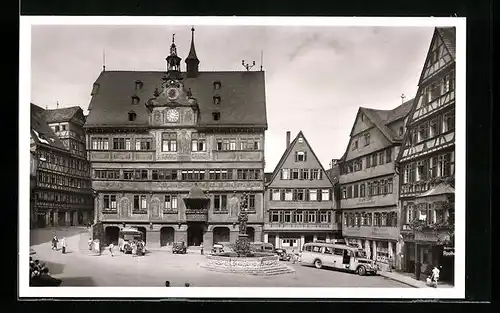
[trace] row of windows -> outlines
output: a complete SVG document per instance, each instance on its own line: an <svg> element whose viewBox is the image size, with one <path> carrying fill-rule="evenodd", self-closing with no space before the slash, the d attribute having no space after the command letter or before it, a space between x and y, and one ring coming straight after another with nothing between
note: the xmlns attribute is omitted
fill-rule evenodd
<svg viewBox="0 0 500 313"><path fill-rule="evenodd" d="M392 157L392 147L387 149L373 153L367 155L345 163L341 168L341 174L343 175L363 170L365 168L376 167L377 165L381 165L392 162L393 158Z"/></svg>
<svg viewBox="0 0 500 313"><path fill-rule="evenodd" d="M452 153L447 153L421 160L416 162L412 162L404 165L403 179L403 183L408 183L421 181L437 177L447 177L453 175L452 170L453 166L452 157Z"/></svg>
<svg viewBox="0 0 500 313"><path fill-rule="evenodd" d="M342 199L360 198L380 195L391 194L393 193L393 178L385 178L387 179L382 179L350 185L351 186L342 186Z"/></svg>
<svg viewBox="0 0 500 313"><path fill-rule="evenodd" d="M332 200L332 189L272 189L269 194L270 200L277 201L328 201Z"/></svg>
<svg viewBox="0 0 500 313"><path fill-rule="evenodd" d="M220 151L253 150L261 150L261 142L259 138L249 138L236 140L236 138L218 138L216 141L216 150ZM113 138L112 143L112 150L126 150L149 151L154 149L154 138L139 138L135 139L127 138ZM162 135L162 152L176 152L178 147L178 140L176 132L164 132ZM191 147L191 151L196 152L200 152L207 151L207 147L205 135L201 133L192 133ZM91 141L92 149L95 150L108 150L110 149L108 137L93 137Z"/></svg>
<svg viewBox="0 0 500 313"><path fill-rule="evenodd" d="M370 143L370 133L365 133L363 136L364 139L363 142L364 145L362 146L368 146ZM359 144L357 143L362 139L354 139L352 145L352 150L355 150L359 148ZM364 119L364 115L361 115L362 119Z"/></svg>
<svg viewBox="0 0 500 313"><path fill-rule="evenodd" d="M413 145L447 132L451 131L455 129L455 114L454 109L442 115L436 117L430 120L423 122L416 127L411 129L408 137L407 146Z"/></svg>
<svg viewBox="0 0 500 313"><path fill-rule="evenodd" d="M36 191L36 201L45 201L61 203L66 204L92 204L92 198L89 196L62 193L46 191Z"/></svg>
<svg viewBox="0 0 500 313"><path fill-rule="evenodd" d="M424 203L419 205L413 204L409 204L402 209L405 214L405 220L406 224L410 224L412 221L417 220L424 221L428 225L438 223L440 223L444 221L446 217L445 212L441 209L434 203Z"/></svg>
<svg viewBox="0 0 500 313"><path fill-rule="evenodd" d="M228 211L228 195L222 194L213 195L213 208L214 212L224 212ZM179 202L181 199L178 194L166 194L163 198L165 210L177 210L179 207ZM147 210L148 206L148 201L146 195L134 195L133 210L140 211ZM117 210L117 195L103 195L103 209L106 211L113 210ZM248 208L249 211L255 211L255 195L249 195Z"/></svg>
<svg viewBox="0 0 500 313"><path fill-rule="evenodd" d="M362 212L364 213L356 212L350 213L344 213L344 225L347 227L373 226L376 227L394 227L398 226L398 216L397 212Z"/></svg>
<svg viewBox="0 0 500 313"><path fill-rule="evenodd" d="M228 169L206 170L202 169L190 170L164 169L154 169L150 170L146 169L99 169L94 171L94 178L99 179L106 179L115 180L119 179L130 180L159 180L163 181L194 180L198 181L203 180L262 180L262 169Z"/></svg>
<svg viewBox="0 0 500 313"><path fill-rule="evenodd" d="M441 96L455 89L455 75L453 71L445 76L439 81L431 84L425 87L423 91L423 104L426 105L430 103Z"/></svg>
<svg viewBox="0 0 500 313"><path fill-rule="evenodd" d="M280 170L280 179L283 180L308 180L306 179L313 180L322 180L322 176L323 172L321 169L287 169L285 168Z"/></svg>
<svg viewBox="0 0 500 313"><path fill-rule="evenodd" d="M48 151L40 150L37 152L37 156L41 164L45 162L49 164L58 165L72 169L75 169L83 171L89 171L89 163L84 160L77 159L68 155L58 155Z"/></svg>
<svg viewBox="0 0 500 313"><path fill-rule="evenodd" d="M91 182L88 180L70 177L68 176L51 173L46 172L42 171L38 171L38 183L45 184L58 185L63 187L67 187L81 189L91 189Z"/></svg>
<svg viewBox="0 0 500 313"><path fill-rule="evenodd" d="M273 210L269 212L269 222L288 223L331 223L332 219L332 213L334 213L330 211L312 210L303 211L289 210Z"/></svg>

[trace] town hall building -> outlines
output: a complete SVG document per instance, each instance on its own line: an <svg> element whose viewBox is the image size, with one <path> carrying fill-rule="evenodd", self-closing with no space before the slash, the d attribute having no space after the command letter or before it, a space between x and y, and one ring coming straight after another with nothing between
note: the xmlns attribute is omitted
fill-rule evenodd
<svg viewBox="0 0 500 313"><path fill-rule="evenodd" d="M177 48L173 39L166 62L167 71L103 71L94 83L86 125L88 154L92 169L92 186L95 191L95 220L102 222L108 242L117 241L120 227L136 227L145 234L147 246L154 247L170 245L174 242L185 241L190 247L202 244L207 248L218 242L234 242L239 234L238 219L239 204L244 194L248 196L248 223L247 232L251 241L262 241L264 202L264 135L267 128L264 71L199 71L199 63L194 44L194 28L185 70L181 71L181 59L177 54Z"/></svg>

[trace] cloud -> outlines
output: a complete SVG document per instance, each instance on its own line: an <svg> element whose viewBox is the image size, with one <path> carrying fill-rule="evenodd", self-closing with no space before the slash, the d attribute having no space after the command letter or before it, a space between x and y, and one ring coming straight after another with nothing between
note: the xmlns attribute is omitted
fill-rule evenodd
<svg viewBox="0 0 500 313"><path fill-rule="evenodd" d="M269 129L266 133L266 171L272 171L284 151L285 131L292 130L292 138L301 129L326 168L332 158L339 158L344 152L355 115L359 106L391 109L401 103L400 94L411 97L415 94L419 77L434 28L404 27L323 27L197 26L195 34L196 49L202 71L242 71L241 59L248 63L256 60L255 70L259 68L261 50L264 54L264 68L266 75L266 97ZM54 107L58 100L62 107L77 104L86 110L90 101L90 91L103 66L103 51L106 51L106 65L108 70L165 70L165 61L174 32L179 56L184 59L188 54L191 37L190 26L165 27L161 26L34 26L32 30L31 94L32 102L42 106Z"/></svg>

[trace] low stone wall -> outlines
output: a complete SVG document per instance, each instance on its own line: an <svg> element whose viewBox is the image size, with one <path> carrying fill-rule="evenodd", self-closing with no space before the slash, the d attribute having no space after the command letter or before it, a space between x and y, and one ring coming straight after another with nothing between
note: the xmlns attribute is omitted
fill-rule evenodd
<svg viewBox="0 0 500 313"><path fill-rule="evenodd" d="M202 267L206 268L206 269L215 271L247 274L254 275L275 275L295 272L292 268L283 263L280 263L278 256L250 257L229 257L209 255L206 258L206 263Z"/></svg>

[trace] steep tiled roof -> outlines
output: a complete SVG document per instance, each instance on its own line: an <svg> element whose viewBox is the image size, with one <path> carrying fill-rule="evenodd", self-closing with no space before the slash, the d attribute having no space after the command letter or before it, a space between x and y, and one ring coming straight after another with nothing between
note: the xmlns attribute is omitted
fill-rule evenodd
<svg viewBox="0 0 500 313"><path fill-rule="evenodd" d="M61 141L47 124L44 119L44 112L45 110L31 103L31 135L34 140L37 144L42 144L54 147L61 149L66 149L64 145Z"/></svg>
<svg viewBox="0 0 500 313"><path fill-rule="evenodd" d="M454 60L455 58L456 44L456 28L454 27L439 27L435 29L439 34L443 41L443 42L450 53L452 56Z"/></svg>
<svg viewBox="0 0 500 313"><path fill-rule="evenodd" d="M309 148L314 158L319 161L318 162L324 172L326 172L323 166L319 160L311 146L308 142L302 131L299 131L299 132L292 142L289 144L276 166L272 174L272 177L265 183L269 184L273 181L279 172L284 163L288 157L294 146L299 137L303 138L305 143ZM328 178L332 184L334 184L333 183L328 175L327 176Z"/></svg>
<svg viewBox="0 0 500 313"><path fill-rule="evenodd" d="M330 179L334 185L339 181L340 169L339 165L334 167L327 170L326 171L327 175L331 178Z"/></svg>
<svg viewBox="0 0 500 313"><path fill-rule="evenodd" d="M412 107L414 99L410 99L397 107L391 110L381 110L373 109L362 107L360 109L368 118L384 135L389 141L394 142L400 140L399 136L392 131L387 125L398 120L405 118L409 113Z"/></svg>
<svg viewBox="0 0 500 313"><path fill-rule="evenodd" d="M73 107L68 107L64 108L56 109L45 110L45 119L47 123L66 122L72 119L77 112L82 109L78 106L71 106Z"/></svg>
<svg viewBox="0 0 500 313"><path fill-rule="evenodd" d="M260 71L240 71L236 72L200 72L196 78L187 78L186 73L182 73L185 89L191 89L192 96L197 99L200 111L199 126L214 127L236 126L267 127L264 72ZM153 98L153 94L156 88L161 89L162 78L166 72L142 71L103 71L95 83L99 86L96 94L92 97L89 107L90 112L86 121L86 126L101 126L105 125L124 126L148 126L148 111L144 104L149 99ZM137 116L135 121L129 122L127 113L133 109ZM222 103L216 107L213 103L214 95L219 95ZM144 84L140 90L135 90L135 80L139 80ZM139 98L139 105L132 105L132 97L135 93ZM221 81L221 88L214 93L214 81ZM220 119L215 121L212 114L215 110L220 112Z"/></svg>

